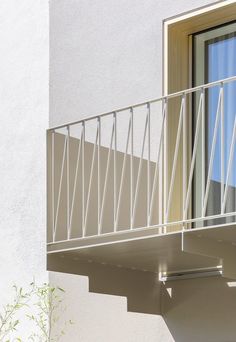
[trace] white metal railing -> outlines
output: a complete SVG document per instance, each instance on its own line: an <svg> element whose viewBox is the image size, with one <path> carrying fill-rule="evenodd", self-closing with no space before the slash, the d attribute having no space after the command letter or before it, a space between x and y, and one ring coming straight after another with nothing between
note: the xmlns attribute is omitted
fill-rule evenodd
<svg viewBox="0 0 236 342"><path fill-rule="evenodd" d="M160 227L160 233L181 229L185 229L208 225L223 224L235 221L236 215L234 174L236 155L235 147L236 133L236 77L232 77L185 90L150 101L49 129L48 134L48 239L49 243L105 234L115 234L121 231L125 232L136 229L149 229ZM211 116L211 126L206 129ZM212 209L216 203L216 208Z"/></svg>

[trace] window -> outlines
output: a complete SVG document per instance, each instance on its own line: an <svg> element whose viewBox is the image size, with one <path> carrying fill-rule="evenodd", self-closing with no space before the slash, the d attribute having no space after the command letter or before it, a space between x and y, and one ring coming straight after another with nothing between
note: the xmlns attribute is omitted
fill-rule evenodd
<svg viewBox="0 0 236 342"><path fill-rule="evenodd" d="M202 149L199 145L196 161L197 165L194 180L194 196L193 200L194 212L195 217L201 216L200 212L202 197L202 187L198 185L204 181L207 185L207 178L210 177L209 195L207 205L206 215L216 215L221 213L223 197L223 193L225 187L230 156L230 149L233 136L233 131L236 114L236 82L225 83L222 89L219 85L212 87L205 92L205 101L204 108L205 116L205 131L200 133L204 136L205 144L205 180L201 179L202 175L199 171L202 167L203 160L202 155ZM193 35L193 86L204 84L235 76L236 76L236 22L228 24L198 33ZM234 212L236 208L236 174L234 167L236 164L236 152L234 148L232 163L232 167L228 179L228 193L225 208L225 212ZM223 109L223 117L220 113L220 117L216 132L216 138L215 151L213 145L213 140L216 123L218 105ZM194 128L197 113L194 104L198 99L193 99ZM218 223L229 222L229 219L218 219ZM216 221L207 220L206 225L216 224ZM212 157L212 171L209 166ZM220 91L222 96L220 98Z"/></svg>
<svg viewBox="0 0 236 342"><path fill-rule="evenodd" d="M220 1L165 20L163 35L164 42L163 77L163 94L165 95L210 82L214 80L236 74L235 36L236 28L235 16L236 2ZM233 98L236 93L235 85L233 83L224 86L224 109L226 120L224 127L224 182L221 182L220 168L215 166L221 155L219 151L220 125L218 129L217 141L212 175L210 181L209 199L203 211L202 198L204 197L203 188L205 191L206 176L209 166L210 151L215 117L214 110L217 104L215 100L220 91L220 86L205 92L205 127L204 132L205 140L204 144L205 152L201 154L202 147L201 140L203 133L200 129L196 160L194 167L194 178L191 189L192 203L187 214L188 218L201 217L204 210L204 216L221 214L222 186L219 191L219 183L224 185L225 190L226 174L235 115ZM177 106L173 106L168 109L165 144L166 148L164 164L166 166L165 171L164 197L168 194L171 175L171 168L175 146L179 115L175 114ZM191 143L194 139L197 110L199 95L195 96L189 95L187 99L187 142L187 152L188 156L187 165L188 171L190 170L193 147ZM171 209L170 220L181 220L183 213L183 202L178 200L182 198L184 186L182 168L182 154L180 150L176 170L175 193L174 204ZM235 193L236 181L232 173L230 177L225 212L235 211ZM217 222L208 220L205 225L230 222L229 218L225 220L221 219ZM236 162L234 153L233 164ZM203 222L196 226L201 227ZM205 172L201 172L204 168Z"/></svg>

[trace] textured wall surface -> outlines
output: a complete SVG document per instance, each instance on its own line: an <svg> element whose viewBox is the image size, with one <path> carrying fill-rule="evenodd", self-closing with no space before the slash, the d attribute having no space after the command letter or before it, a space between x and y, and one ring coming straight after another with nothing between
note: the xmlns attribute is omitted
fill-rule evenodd
<svg viewBox="0 0 236 342"><path fill-rule="evenodd" d="M52 126L76 120L80 118L116 109L125 106L159 97L162 93L162 26L163 20L169 17L214 2L207 0L180 0L176 1L172 0L101 0L97 1L89 0L50 0L50 122Z"/></svg>
<svg viewBox="0 0 236 342"><path fill-rule="evenodd" d="M48 4L46 0L5 0L0 2L0 39L1 43L0 72L0 124L2 133L0 137L0 284L0 306L9 302L12 292L11 287L14 283L25 286L31 282L33 277L40 282L46 279L47 275L45 271L45 200L45 130L48 124ZM23 337L32 332L28 324L23 327Z"/></svg>

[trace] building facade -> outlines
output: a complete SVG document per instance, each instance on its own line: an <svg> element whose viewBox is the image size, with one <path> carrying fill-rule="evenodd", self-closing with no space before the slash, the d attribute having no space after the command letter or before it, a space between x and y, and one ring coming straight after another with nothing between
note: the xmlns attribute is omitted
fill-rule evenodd
<svg viewBox="0 0 236 342"><path fill-rule="evenodd" d="M7 301L10 285L13 281L25 285L34 277L39 281L47 280L66 289L66 309L61 320L73 319L73 323L63 341L236 341L235 319L236 307L235 262L236 258L235 209L236 120L235 115L236 1L153 1L112 1L52 0L48 3L42 0L17 2L12 0L1 5L4 49L2 68L2 108L4 133L2 137L2 204L1 237L2 301Z"/></svg>

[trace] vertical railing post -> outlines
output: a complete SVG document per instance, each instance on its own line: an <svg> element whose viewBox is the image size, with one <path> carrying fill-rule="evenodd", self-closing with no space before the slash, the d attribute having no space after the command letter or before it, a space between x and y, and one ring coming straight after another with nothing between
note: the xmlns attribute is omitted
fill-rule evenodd
<svg viewBox="0 0 236 342"><path fill-rule="evenodd" d="M52 165L51 170L51 184L52 202L52 227L53 243L54 241L55 222L55 132L53 129L51 136L52 141L51 144L51 165Z"/></svg>
<svg viewBox="0 0 236 342"><path fill-rule="evenodd" d="M202 179L201 198L201 214L203 218L204 196L205 198L205 164L206 158L205 154L206 149L205 134L205 90L203 87L201 91L202 97L202 138L201 145L202 143L201 150L201 175Z"/></svg>
<svg viewBox="0 0 236 342"><path fill-rule="evenodd" d="M221 90L221 202L220 200L221 206L221 214L223 214L223 207L224 191L224 187L225 179L224 181L225 175L225 171L224 167L225 161L225 153L224 134L224 85L222 81L220 88Z"/></svg>
<svg viewBox="0 0 236 342"><path fill-rule="evenodd" d="M164 144L163 148L164 154L164 201L163 209L164 213L164 223L167 223L167 219L166 215L167 209L168 193L169 183L169 154L170 156L169 147L169 124L168 109L169 104L167 96L165 99L166 107L165 115L164 130ZM163 233L166 232L166 228L164 226Z"/></svg>
<svg viewBox="0 0 236 342"><path fill-rule="evenodd" d="M186 100L186 94L183 94L183 98L182 96L183 102L183 129L182 131L183 137L182 141L183 145L183 155L182 160L183 164L182 169L183 167L183 176L182 180L183 184L182 183L183 189L182 188L183 193L182 203L183 209L182 207L183 216L183 220L184 222L187 218L187 213L185 210L185 205L187 189L187 140L187 119ZM186 228L185 224L183 224L183 228L185 229Z"/></svg>
<svg viewBox="0 0 236 342"><path fill-rule="evenodd" d="M131 134L131 145L130 162L130 228L133 229L133 192L134 186L133 181L133 149L134 145L133 141L134 137L134 134L133 129L134 131L133 122L133 109L131 106L130 110Z"/></svg>
<svg viewBox="0 0 236 342"><path fill-rule="evenodd" d="M97 207L98 213L97 211L98 222L97 220L98 228L98 233L100 230L99 226L100 222L100 218L101 202L101 157L100 153L101 147L101 119L102 118L98 117L98 135L97 150L98 148L97 155L98 161L97 166L98 164L97 175L97 196L97 202L98 202Z"/></svg>
<svg viewBox="0 0 236 342"><path fill-rule="evenodd" d="M158 174L159 172L159 184L158 182L159 188L158 194L159 206L159 224L161 224L165 222L166 200L166 193L167 187L166 189L168 175L166 174L167 170L167 162L168 155L166 155L165 150L165 146L167 142L165 136L166 132L167 114L168 99L169 98L165 97L162 100L162 127L160 139L159 144L159 148L160 154L157 161L157 166L159 169ZM163 234L164 233L166 229L164 226L161 230Z"/></svg>
<svg viewBox="0 0 236 342"><path fill-rule="evenodd" d="M84 237L85 231L85 121L83 121L82 124L83 133L82 142L82 237Z"/></svg>
<svg viewBox="0 0 236 342"><path fill-rule="evenodd" d="M66 177L67 183L67 238L69 241L70 237L70 233L69 229L70 225L70 126L67 126L67 157L66 155L67 161L67 173L66 171L67 179Z"/></svg>
<svg viewBox="0 0 236 342"><path fill-rule="evenodd" d="M147 155L148 153L147 160L147 226L151 225L150 224L150 163L151 145L151 134L150 130L151 124L150 119L151 112L150 107L150 103L147 103L148 119L148 130L147 134L148 138Z"/></svg>
<svg viewBox="0 0 236 342"><path fill-rule="evenodd" d="M158 192L159 212L158 216L159 220L159 224L163 224L164 217L163 213L165 213L165 180L167 176L164 172L165 172L165 157L166 159L164 148L165 150L165 138L164 131L167 119L167 97L165 97L162 101L162 125L160 139L159 144L159 148L160 154L157 161L157 166L159 169L159 181L158 185L159 187ZM163 226L161 230L163 234L165 230Z"/></svg>
<svg viewBox="0 0 236 342"><path fill-rule="evenodd" d="M117 231L116 218L117 200L117 158L116 160L117 156L117 115L115 111L113 115L114 125L114 166L113 164L114 172L114 176L113 174L114 180L114 205L114 226L113 228L114 232Z"/></svg>

